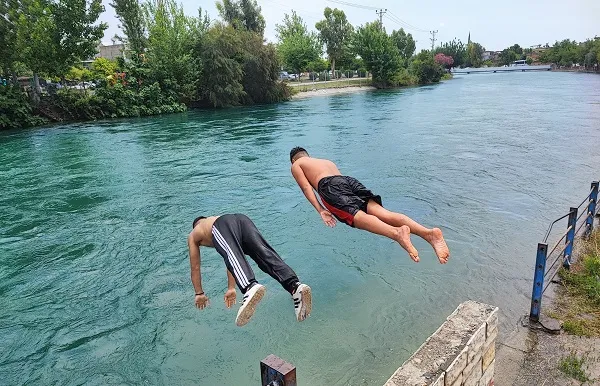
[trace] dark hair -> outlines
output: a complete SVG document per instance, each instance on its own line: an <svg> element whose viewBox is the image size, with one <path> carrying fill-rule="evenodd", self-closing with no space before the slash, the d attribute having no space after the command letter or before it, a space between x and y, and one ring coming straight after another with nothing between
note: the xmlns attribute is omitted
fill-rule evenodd
<svg viewBox="0 0 600 386"><path fill-rule="evenodd" d="M290 152L290 162L292 162L295 155L302 152L306 153L308 156L308 152L304 148L300 147L294 147Z"/></svg>
<svg viewBox="0 0 600 386"><path fill-rule="evenodd" d="M207 218L203 216L200 216L194 219L192 227L194 228L196 226L197 222L201 220Z"/></svg>

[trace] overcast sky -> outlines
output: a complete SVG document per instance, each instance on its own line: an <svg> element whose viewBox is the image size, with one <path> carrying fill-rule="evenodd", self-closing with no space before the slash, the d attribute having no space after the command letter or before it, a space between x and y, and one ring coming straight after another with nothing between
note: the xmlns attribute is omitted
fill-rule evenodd
<svg viewBox="0 0 600 386"><path fill-rule="evenodd" d="M436 44L457 38L466 43L469 32L473 41L481 43L487 50L501 50L515 43L525 47L537 44L553 43L557 40L566 38L582 41L600 34L600 0L500 0L496 1L476 0L452 0L448 1L432 0L372 0L368 2L357 0L338 0L344 3L388 9L383 21L387 31L404 27L406 31L412 33L417 43L417 49L428 48L431 44L429 31L438 30ZM258 0L266 21L265 37L270 41L275 42L275 25L281 22L285 13L290 13L293 9L302 17L310 29L314 30L315 23L323 17L323 10L326 6L343 9L351 23L356 26L372 21L378 17L373 9L360 8L331 1L317 0L289 1L281 0ZM113 9L109 4L110 0L103 0L106 10L100 19L110 24L102 42L109 45L114 34L121 33ZM217 19L218 15L214 1L182 0L186 12L191 15L197 15L198 6L209 12L210 19Z"/></svg>

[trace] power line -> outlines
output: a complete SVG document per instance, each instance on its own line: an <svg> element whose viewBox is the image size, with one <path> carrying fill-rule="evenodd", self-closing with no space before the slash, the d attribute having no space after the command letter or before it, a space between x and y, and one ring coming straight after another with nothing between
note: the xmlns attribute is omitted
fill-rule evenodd
<svg viewBox="0 0 600 386"><path fill-rule="evenodd" d="M341 0L327 0L327 1L338 4L345 5L357 8L372 10L378 10L378 8L352 3Z"/></svg>
<svg viewBox="0 0 600 386"><path fill-rule="evenodd" d="M382 22L382 16L388 12L390 14L385 16L392 21L400 25L400 26L420 32L429 32L429 31L417 27L403 20L388 10L375 7L358 4L349 2L342 0L326 0L326 1L338 4L362 9L373 10L379 15L380 19L380 25Z"/></svg>
<svg viewBox="0 0 600 386"><path fill-rule="evenodd" d="M401 19L390 11L389 13L390 15L388 16L391 20L396 22L398 24L406 26L407 28L415 30L421 32L428 32L428 31L417 27Z"/></svg>

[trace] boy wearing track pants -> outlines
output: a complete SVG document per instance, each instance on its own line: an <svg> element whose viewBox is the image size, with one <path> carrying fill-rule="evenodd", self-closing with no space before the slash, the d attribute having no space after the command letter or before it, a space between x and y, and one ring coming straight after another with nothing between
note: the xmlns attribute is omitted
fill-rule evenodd
<svg viewBox="0 0 600 386"><path fill-rule="evenodd" d="M303 322L310 314L312 306L311 288L307 285L300 283L295 273L281 258L277 253L264 239L252 221L246 216L242 214L228 214L220 216L204 217L200 216L193 221L193 229L188 238L188 243L191 273L191 280L195 290L195 306L202 310L210 303L202 288L200 265L200 246L209 247L214 247L223 258L227 268L228 288L224 297L225 304L229 308L236 303L236 283L243 295L242 303L236 318L236 324L243 327L253 315L256 307L266 292L266 288L257 282L245 256L250 256L257 264L259 268L279 282L286 291L290 292L294 304L296 319Z"/></svg>

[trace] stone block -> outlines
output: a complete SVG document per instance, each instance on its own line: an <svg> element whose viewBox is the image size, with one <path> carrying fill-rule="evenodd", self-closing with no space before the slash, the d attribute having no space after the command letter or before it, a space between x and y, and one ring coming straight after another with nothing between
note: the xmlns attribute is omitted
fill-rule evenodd
<svg viewBox="0 0 600 386"><path fill-rule="evenodd" d="M467 344L467 350L468 354L467 363L472 362L475 357L482 354L482 349L484 344L486 340L486 325L484 322L470 339Z"/></svg>
<svg viewBox="0 0 600 386"><path fill-rule="evenodd" d="M445 378L446 386L453 385L459 377L462 379L462 373L466 366L467 362L467 357L468 353L465 347L461 352L446 370Z"/></svg>
<svg viewBox="0 0 600 386"><path fill-rule="evenodd" d="M498 317L499 309L496 307L488 317L486 321L487 329L486 336L487 340L490 334L489 333L497 329L498 323Z"/></svg>
<svg viewBox="0 0 600 386"><path fill-rule="evenodd" d="M445 375L443 372L434 382L429 385L431 386L445 386Z"/></svg>
<svg viewBox="0 0 600 386"><path fill-rule="evenodd" d="M463 376L461 372L458 377L454 382L455 383L449 384L447 382L445 386L462 386L463 382Z"/></svg>
<svg viewBox="0 0 600 386"><path fill-rule="evenodd" d="M489 364L489 365L480 380L479 385L480 386L493 386L494 373L495 365L495 360Z"/></svg>
<svg viewBox="0 0 600 386"><path fill-rule="evenodd" d="M495 357L495 341L493 341L484 353L482 359L482 368L483 372L485 372L491 363L494 361Z"/></svg>
<svg viewBox="0 0 600 386"><path fill-rule="evenodd" d="M480 353L472 362L467 364L467 366L463 372L463 383L467 385L467 381L470 381L474 379L478 381L481 377L483 373L482 368L482 356Z"/></svg>
<svg viewBox="0 0 600 386"><path fill-rule="evenodd" d="M489 334L487 334L486 343L486 345L490 343L490 342L494 342L496 340L498 333L498 328L493 329L495 330L489 332Z"/></svg>
<svg viewBox="0 0 600 386"><path fill-rule="evenodd" d="M472 301L468 301L461 304L447 319L434 334L429 337L421 346L387 381L386 386L419 386L428 385L444 386L461 385L456 381L463 381L466 373L463 367L469 367L469 355L472 363L475 359L479 362L479 366L472 365L469 372L478 371L473 369L478 366L481 371L482 346L485 342L487 321L496 308L489 305ZM463 379L457 379L455 372L460 374ZM450 377L446 378L447 375L453 376L454 382ZM471 353L474 349L479 352Z"/></svg>

